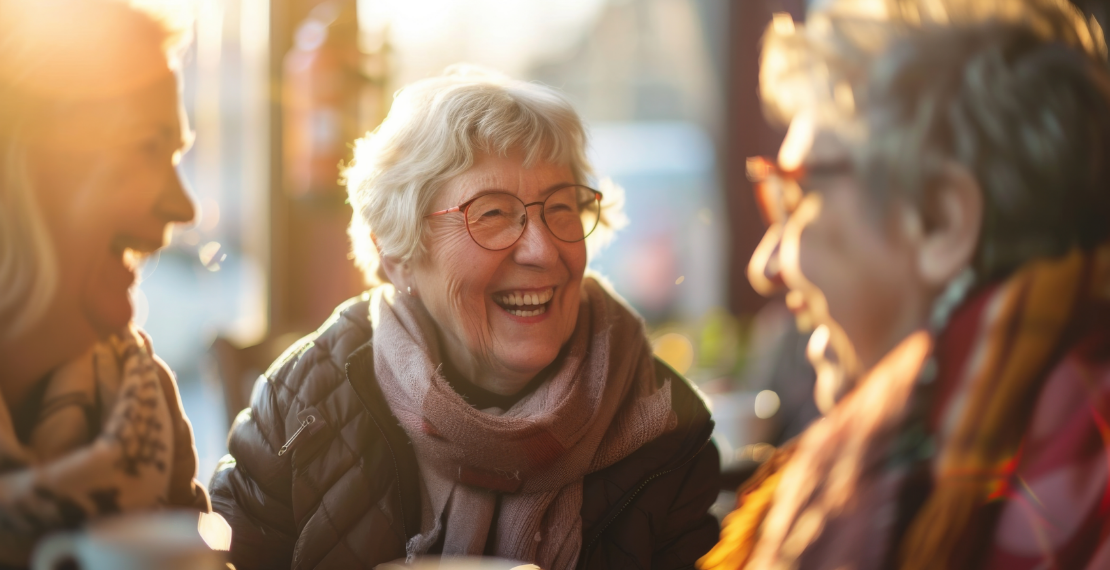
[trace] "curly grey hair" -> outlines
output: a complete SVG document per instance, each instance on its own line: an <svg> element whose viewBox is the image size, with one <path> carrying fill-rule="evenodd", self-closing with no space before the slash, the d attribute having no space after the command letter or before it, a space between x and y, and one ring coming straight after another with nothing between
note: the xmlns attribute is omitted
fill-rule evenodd
<svg viewBox="0 0 1110 570"><path fill-rule="evenodd" d="M983 228L973 268L980 279L1002 277L1032 258L1059 255L1076 246L1091 249L1110 235L1110 84L1106 48L1100 26L1063 0L939 0L874 3L886 14L863 13L860 2L834 2L799 30L773 26L766 39L761 87L769 114L786 120L804 108L815 110L820 121L855 143L857 168L879 209L896 196L920 203L946 161L955 160L975 176L985 196Z"/></svg>

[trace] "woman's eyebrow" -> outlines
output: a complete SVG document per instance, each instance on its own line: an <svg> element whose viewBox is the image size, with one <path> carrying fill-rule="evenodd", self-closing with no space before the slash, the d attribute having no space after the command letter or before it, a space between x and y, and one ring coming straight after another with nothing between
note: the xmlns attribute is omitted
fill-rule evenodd
<svg viewBox="0 0 1110 570"><path fill-rule="evenodd" d="M477 191L465 199L462 203L468 202L485 195L495 193L504 193L516 196L516 194L504 188L496 187L489 187ZM547 196L563 188L570 186L574 186L578 183L572 182L560 182L548 187L540 192L540 196Z"/></svg>
<svg viewBox="0 0 1110 570"><path fill-rule="evenodd" d="M465 199L464 199L462 203L466 203L482 196L495 193L500 193L513 194L503 188L491 187L489 188L484 188L477 191Z"/></svg>
<svg viewBox="0 0 1110 570"><path fill-rule="evenodd" d="M540 195L545 196L549 195L561 189L565 188L569 186L574 186L578 183L572 182L561 182L553 185L541 191Z"/></svg>
<svg viewBox="0 0 1110 570"><path fill-rule="evenodd" d="M808 162L803 165L803 171L805 176L816 174L819 175L849 171L853 168L853 164L850 158L844 157L845 158L825 159L819 159L812 162Z"/></svg>

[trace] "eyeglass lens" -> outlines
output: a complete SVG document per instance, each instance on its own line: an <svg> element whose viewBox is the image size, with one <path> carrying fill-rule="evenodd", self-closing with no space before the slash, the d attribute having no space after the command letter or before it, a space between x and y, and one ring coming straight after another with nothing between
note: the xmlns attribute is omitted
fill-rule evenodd
<svg viewBox="0 0 1110 570"><path fill-rule="evenodd" d="M764 221L767 225L776 224L784 221L795 209L801 201L801 190L796 182L792 180L785 180L778 176L773 175L755 184L756 196L756 203L759 207L759 213L763 215Z"/></svg>
<svg viewBox="0 0 1110 570"><path fill-rule="evenodd" d="M515 196L505 193L492 193L480 197L471 203L465 212L469 232L476 243L484 248L494 250L504 249L515 243L523 233L527 220L525 204ZM570 186L555 191L543 202L541 217L551 232L556 238L566 242L575 242L584 239L596 228L600 218L600 200L593 190L580 186Z"/></svg>
<svg viewBox="0 0 1110 570"><path fill-rule="evenodd" d="M777 175L770 175L766 179L755 182L756 202L765 224L770 225L782 222L795 210L801 201L802 192L797 182L791 179L786 179Z"/></svg>

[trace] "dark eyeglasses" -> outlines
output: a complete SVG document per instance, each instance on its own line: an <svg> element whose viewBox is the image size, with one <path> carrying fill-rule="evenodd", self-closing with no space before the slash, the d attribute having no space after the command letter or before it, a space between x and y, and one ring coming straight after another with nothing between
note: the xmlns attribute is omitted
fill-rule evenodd
<svg viewBox="0 0 1110 570"><path fill-rule="evenodd" d="M562 241L571 243L583 240L595 230L600 220L602 194L594 189L579 185L568 185L554 191L543 201L526 204L514 195L504 192L492 192L478 196L458 206L429 214L425 217L439 216L455 212L463 212L469 236L481 247L495 251L510 248L523 234L528 224L527 207L541 205L540 217L553 236Z"/></svg>
<svg viewBox="0 0 1110 570"><path fill-rule="evenodd" d="M853 170L853 164L847 159L813 167L800 167L790 170L780 168L775 159L767 157L752 157L747 159L746 165L748 178L752 181L757 205L764 222L769 226L784 222L797 208L806 194L800 183L805 180L820 177L850 174Z"/></svg>

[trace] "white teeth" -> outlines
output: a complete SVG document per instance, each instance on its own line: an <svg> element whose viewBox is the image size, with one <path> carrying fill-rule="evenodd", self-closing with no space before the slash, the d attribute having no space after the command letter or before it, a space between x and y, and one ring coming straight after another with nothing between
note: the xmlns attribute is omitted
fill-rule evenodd
<svg viewBox="0 0 1110 570"><path fill-rule="evenodd" d="M529 317L544 314L546 311L547 306L540 306L538 309L529 311L530 310L521 310L515 309L507 311L513 315L521 317Z"/></svg>
<svg viewBox="0 0 1110 570"><path fill-rule="evenodd" d="M511 306L540 306L550 301L553 296L553 287L545 290L537 292L511 292L503 294L494 299L502 305Z"/></svg>

